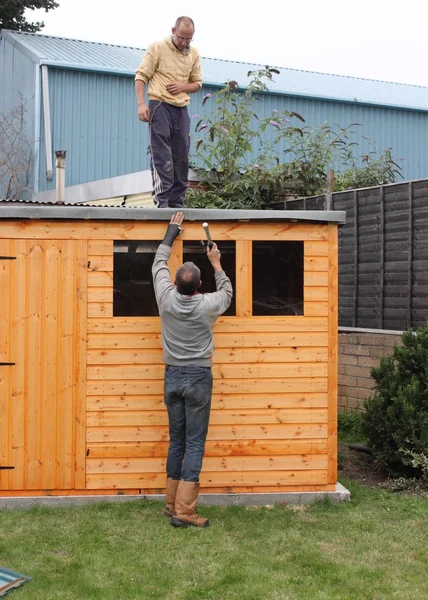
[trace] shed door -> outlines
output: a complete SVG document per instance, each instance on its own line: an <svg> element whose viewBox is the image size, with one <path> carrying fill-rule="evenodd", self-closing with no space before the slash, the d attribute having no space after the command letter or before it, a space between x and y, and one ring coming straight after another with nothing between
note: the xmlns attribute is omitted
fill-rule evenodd
<svg viewBox="0 0 428 600"><path fill-rule="evenodd" d="M18 240L0 240L0 299L1 307L0 332L0 490L68 490L85 488L85 412L86 373L87 241L51 240Z"/></svg>

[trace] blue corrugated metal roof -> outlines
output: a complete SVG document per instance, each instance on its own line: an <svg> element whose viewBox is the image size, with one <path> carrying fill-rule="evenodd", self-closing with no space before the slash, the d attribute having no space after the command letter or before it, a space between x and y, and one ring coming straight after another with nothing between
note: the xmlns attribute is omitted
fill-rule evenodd
<svg viewBox="0 0 428 600"><path fill-rule="evenodd" d="M270 91L286 95L322 98L350 102L398 107L420 110L428 110L428 87L417 86L335 75L277 67L280 71L269 84ZM68 68L83 70L92 70L133 75L144 53L144 49L62 38L37 34L14 32L2 30L1 35L7 37L12 43L19 44L36 62ZM236 80L240 86L244 87L248 81L247 72L261 67L261 65L209 58L203 58L204 84L209 85L222 85L229 80Z"/></svg>

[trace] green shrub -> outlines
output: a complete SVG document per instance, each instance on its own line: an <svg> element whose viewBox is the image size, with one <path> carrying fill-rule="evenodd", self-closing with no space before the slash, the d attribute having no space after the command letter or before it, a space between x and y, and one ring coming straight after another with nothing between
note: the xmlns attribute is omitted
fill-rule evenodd
<svg viewBox="0 0 428 600"><path fill-rule="evenodd" d="M428 325L422 328L405 332L402 336L402 346L395 346L392 355L381 359L380 367L371 369L376 384L372 396L365 402L364 429L375 455L392 473L422 476L422 466L409 458L415 455L428 455Z"/></svg>
<svg viewBox="0 0 428 600"><path fill-rule="evenodd" d="M404 459L405 461L407 459L411 466L421 471L421 479L428 487L428 447L426 453L418 453L411 451L407 450L403 451Z"/></svg>
<svg viewBox="0 0 428 600"><path fill-rule="evenodd" d="M340 413L338 416L338 427L339 439L343 440L356 441L360 441L364 437L363 426L363 418L362 413L358 412L354 412L352 413Z"/></svg>

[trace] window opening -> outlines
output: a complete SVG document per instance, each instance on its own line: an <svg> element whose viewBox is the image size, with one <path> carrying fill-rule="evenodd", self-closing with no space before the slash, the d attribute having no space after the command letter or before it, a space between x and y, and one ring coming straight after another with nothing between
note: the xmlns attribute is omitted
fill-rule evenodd
<svg viewBox="0 0 428 600"><path fill-rule="evenodd" d="M304 267L304 241L253 241L253 312L253 316L282 315L303 315Z"/></svg>
<svg viewBox="0 0 428 600"><path fill-rule="evenodd" d="M155 254L159 245L159 241L114 241L113 282L113 316L158 316L159 314L154 292L151 269L153 264Z"/></svg>
<svg viewBox="0 0 428 600"><path fill-rule="evenodd" d="M213 268L206 254L206 247L203 242L193 241L185 241L183 244L183 262L191 261L201 270L202 287L198 290L202 293L210 293L216 291L214 272ZM230 278L234 293L230 307L224 314L226 316L234 316L236 313L235 303L236 265L236 247L235 242L223 241L219 241L218 245L221 255L221 263L226 275Z"/></svg>

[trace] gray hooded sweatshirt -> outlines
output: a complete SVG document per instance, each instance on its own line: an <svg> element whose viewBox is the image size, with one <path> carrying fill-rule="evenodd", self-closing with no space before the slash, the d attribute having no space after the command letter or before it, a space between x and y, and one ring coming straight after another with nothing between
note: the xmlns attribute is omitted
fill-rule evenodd
<svg viewBox="0 0 428 600"><path fill-rule="evenodd" d="M196 366L211 367L214 349L213 338L213 327L217 318L226 311L231 302L233 293L231 282L224 271L215 272L216 292L187 296L180 294L172 283L169 269L167 263L171 253L171 247L165 244L160 244L155 257L152 270L155 294L161 319L162 331L163 356L165 364L173 366Z"/></svg>

